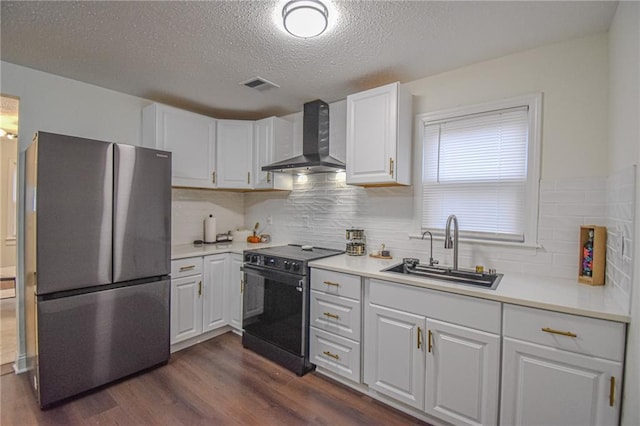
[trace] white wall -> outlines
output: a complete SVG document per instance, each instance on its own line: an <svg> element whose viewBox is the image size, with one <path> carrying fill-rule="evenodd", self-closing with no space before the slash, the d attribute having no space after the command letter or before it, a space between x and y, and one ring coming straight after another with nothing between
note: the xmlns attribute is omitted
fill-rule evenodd
<svg viewBox="0 0 640 426"><path fill-rule="evenodd" d="M176 245L183 244L190 244L197 240L204 239L203 220L212 213L216 219L216 225L217 233L222 233L244 227L244 194L236 192L218 191L199 189L173 188L172 193L172 244Z"/></svg>
<svg viewBox="0 0 640 426"><path fill-rule="evenodd" d="M640 162L640 2L620 2L610 29L609 44L610 77L609 84L610 95L609 108L610 125L609 130L609 170L613 173ZM629 426L640 424L640 365L638 361L640 357L640 262L635 260L631 292L631 312L632 320L628 330L625 382L622 423ZM635 242L633 249L635 253L640 253L640 175L636 173L636 191Z"/></svg>
<svg viewBox="0 0 640 426"><path fill-rule="evenodd" d="M414 96L414 113L423 113L537 92L543 92L542 170L540 178L545 179L586 176L608 176L607 164L608 78L608 66L607 33L592 36L546 46L475 64L409 83L407 87Z"/></svg>

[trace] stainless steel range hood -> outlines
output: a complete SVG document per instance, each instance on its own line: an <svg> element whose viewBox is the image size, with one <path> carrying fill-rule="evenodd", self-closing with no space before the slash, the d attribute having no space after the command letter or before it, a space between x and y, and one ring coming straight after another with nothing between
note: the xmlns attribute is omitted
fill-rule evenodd
<svg viewBox="0 0 640 426"><path fill-rule="evenodd" d="M316 100L304 104L303 121L303 154L299 156L274 163L262 167L263 171L291 173L321 173L341 171L345 170L345 164L341 161L331 156L329 152L329 105L321 100Z"/></svg>

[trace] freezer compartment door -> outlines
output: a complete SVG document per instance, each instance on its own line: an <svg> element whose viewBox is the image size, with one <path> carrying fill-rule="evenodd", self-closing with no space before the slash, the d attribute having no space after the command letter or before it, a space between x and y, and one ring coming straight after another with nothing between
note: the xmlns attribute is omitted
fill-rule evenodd
<svg viewBox="0 0 640 426"><path fill-rule="evenodd" d="M38 386L40 405L44 407L60 400L167 361L169 357L170 309L170 280L161 280L142 284L38 302L37 310L38 344Z"/></svg>
<svg viewBox="0 0 640 426"><path fill-rule="evenodd" d="M28 270L37 269L37 295L110 283L112 278L113 165L113 144L99 141L43 132L39 132L35 143L29 149L33 151L27 155L27 199L25 210L27 225L26 245Z"/></svg>
<svg viewBox="0 0 640 426"><path fill-rule="evenodd" d="M114 282L119 282L154 276L166 275L170 273L171 215L171 153L162 151L128 145L116 144L114 149L115 173L114 189L115 193L114 220Z"/></svg>

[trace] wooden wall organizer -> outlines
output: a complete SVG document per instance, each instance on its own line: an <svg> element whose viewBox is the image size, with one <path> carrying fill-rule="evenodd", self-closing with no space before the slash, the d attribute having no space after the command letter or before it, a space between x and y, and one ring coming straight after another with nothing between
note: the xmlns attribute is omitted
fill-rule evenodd
<svg viewBox="0 0 640 426"><path fill-rule="evenodd" d="M580 226L579 259L578 265L579 269L578 282L591 285L604 285L605 281L606 235L606 227L591 225ZM591 276L583 275L583 252L585 243L589 240L589 232L592 229L594 233L593 240L593 253L592 272Z"/></svg>

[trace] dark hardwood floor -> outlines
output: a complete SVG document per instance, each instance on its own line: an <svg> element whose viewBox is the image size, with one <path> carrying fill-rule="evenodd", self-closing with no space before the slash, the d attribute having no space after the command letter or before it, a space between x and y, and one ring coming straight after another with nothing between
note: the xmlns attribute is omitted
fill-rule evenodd
<svg viewBox="0 0 640 426"><path fill-rule="evenodd" d="M242 424L263 425L294 425L307 424L330 425L406 425L423 423L323 377L314 372L300 377L243 348L239 336L229 333L174 354L167 365L121 381L44 411L39 409L25 375L5 375L0 377L0 425L76 425L99 424L138 425L196 425L203 424L238 425Z"/></svg>

